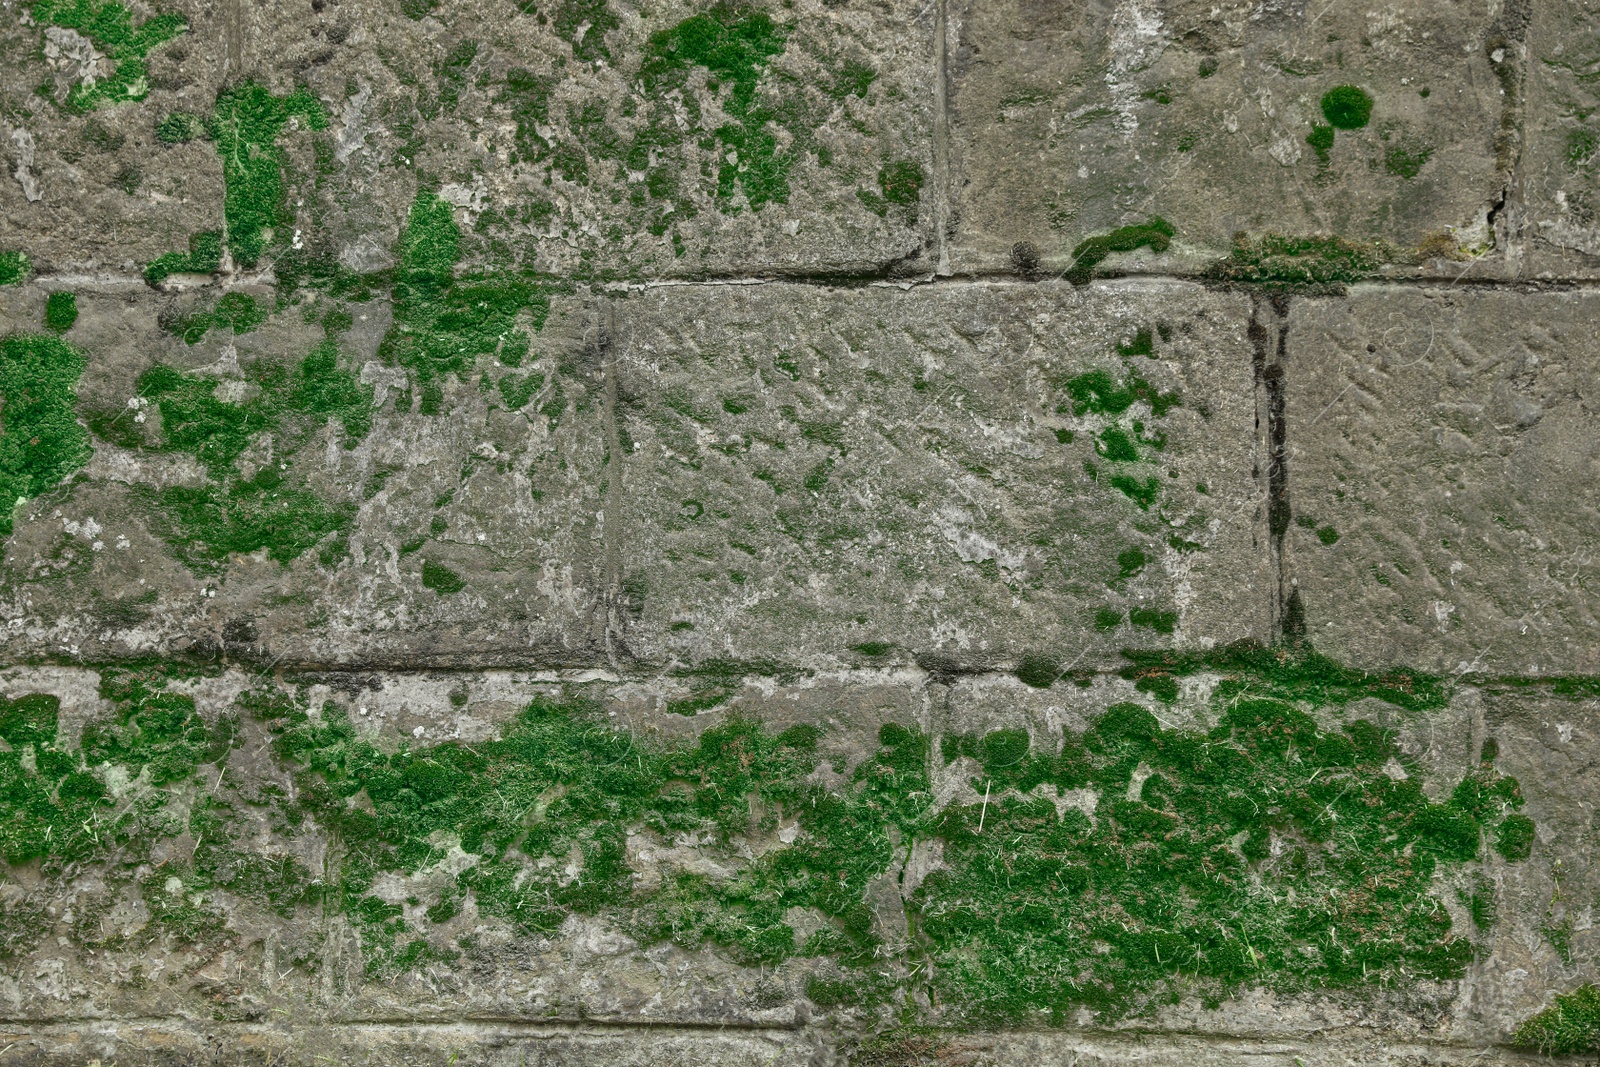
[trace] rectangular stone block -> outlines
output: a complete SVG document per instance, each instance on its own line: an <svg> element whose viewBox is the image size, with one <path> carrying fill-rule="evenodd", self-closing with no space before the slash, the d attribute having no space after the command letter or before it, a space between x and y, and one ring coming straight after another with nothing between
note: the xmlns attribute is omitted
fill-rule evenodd
<svg viewBox="0 0 1600 1067"><path fill-rule="evenodd" d="M1112 662L1123 645L1199 647L1246 638L1268 640L1271 598L1265 593L1265 490L1244 299L1161 281L1075 290L1063 283L838 289L793 285L653 289L618 305L619 427L623 451L629 651L650 661L777 660L810 665L922 661L946 667L1013 666L1036 652L1066 671Z"/></svg>
<svg viewBox="0 0 1600 1067"><path fill-rule="evenodd" d="M1271 231L1386 242L1396 259L1490 246L1490 213L1508 182L1513 162L1525 4L1491 8L1431 4L1383 13L1345 4L1152 3L1135 1L952 3L948 46L955 230L949 257L954 270L1066 269L1082 239L1159 214L1177 230L1163 265L1197 266L1227 252L1234 231ZM1106 265L1149 266L1152 252L1110 259Z"/></svg>
<svg viewBox="0 0 1600 1067"><path fill-rule="evenodd" d="M1525 112L1521 128L1519 175L1510 200L1521 275L1535 277L1595 277L1595 257L1600 255L1600 202L1597 198L1596 174L1600 164L1600 126L1593 118L1600 99L1592 74L1600 39L1595 30L1600 9L1582 1L1569 3L1540 3L1533 6L1529 35Z"/></svg>
<svg viewBox="0 0 1600 1067"><path fill-rule="evenodd" d="M273 312L270 295L164 299L140 290L78 294L79 320L63 335L85 364L68 409L78 450L55 481L34 486L16 512L0 583L10 656L116 660L129 656L221 653L262 663L424 666L589 663L603 646L604 555L600 526L605 407L597 373L581 357L590 315L577 303L557 308L517 370L487 358L476 370L444 379L432 401L416 378L377 355L393 320L388 300L340 301L313 297ZM0 290L0 323L19 332L39 330L45 293L27 286ZM204 326L228 307L246 318Z"/></svg>
<svg viewBox="0 0 1600 1067"><path fill-rule="evenodd" d="M230 263L283 276L385 270L418 184L438 189L468 226L469 262L587 278L782 272L847 274L932 269L923 251L935 232L932 186L932 12L903 5L843 6L816 0L769 9L703 5L419 3L350 2L295 14L245 5L193 14L188 31L150 51L147 97L104 99L87 113L52 107L31 93L44 79L64 100L80 69L57 45L110 69L106 42L57 25L11 25L4 40L23 63L8 96L9 175L0 185L0 249L21 248L44 270L141 270L164 254L187 254L192 233L220 233L218 251L183 268L205 274Z"/></svg>
<svg viewBox="0 0 1600 1067"><path fill-rule="evenodd" d="M1590 423L1599 354L1591 327L1600 305L1595 293L1442 289L1356 289L1345 299L1294 300L1289 314L1286 365L1289 492L1295 519L1289 530L1289 570L1303 600L1309 637L1323 651L1364 667L1403 663L1438 672L1573 673L1600 669L1600 650L1592 637L1599 606L1588 574L1600 542L1595 476L1599 459Z"/></svg>

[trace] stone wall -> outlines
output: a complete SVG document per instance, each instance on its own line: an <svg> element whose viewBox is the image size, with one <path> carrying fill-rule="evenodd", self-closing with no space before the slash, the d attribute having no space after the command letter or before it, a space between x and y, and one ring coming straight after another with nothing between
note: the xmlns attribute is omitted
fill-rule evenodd
<svg viewBox="0 0 1600 1067"><path fill-rule="evenodd" d="M1515 0L1391 10L1295 0L801 0L703 5L668 0L5 1L0 12L0 493L12 494L0 581L0 1057L11 1063L956 1064L1510 1064L1600 1052L1600 829L1597 450L1597 14L1583 3Z"/></svg>

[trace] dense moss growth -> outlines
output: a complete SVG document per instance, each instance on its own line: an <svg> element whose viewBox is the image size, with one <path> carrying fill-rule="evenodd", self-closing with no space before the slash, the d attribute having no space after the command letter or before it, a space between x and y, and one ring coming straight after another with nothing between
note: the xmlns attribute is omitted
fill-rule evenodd
<svg viewBox="0 0 1600 1067"><path fill-rule="evenodd" d="M1324 93L1320 101L1321 111L1328 124L1335 129L1351 131L1365 127L1370 120L1374 102L1372 97L1365 90L1353 85L1341 85L1333 88Z"/></svg>
<svg viewBox="0 0 1600 1067"><path fill-rule="evenodd" d="M0 466L0 539L11 535L15 507L50 488L87 462L92 452L87 434L75 418L76 384L86 364L78 349L53 335L16 335L0 340Z"/></svg>
<svg viewBox="0 0 1600 1067"><path fill-rule="evenodd" d="M75 294L69 291L57 291L50 294L46 301L45 326L56 333L64 333L74 325L78 316L78 310Z"/></svg>
<svg viewBox="0 0 1600 1067"><path fill-rule="evenodd" d="M1235 237L1231 255L1209 265L1202 276L1220 282L1253 285L1271 289L1329 290L1372 277L1390 257L1379 246L1325 236L1295 237L1268 233L1255 240L1240 232Z"/></svg>
<svg viewBox="0 0 1600 1067"><path fill-rule="evenodd" d="M265 695L246 703L273 725L276 753L298 765L302 810L339 832L347 850L334 892L359 929L374 973L389 971L419 953L417 932L368 892L381 871L415 872L433 867L455 846L477 858L459 877L451 900L470 895L479 911L526 931L554 931L572 913L608 911L642 940L722 945L743 962L775 962L801 951L846 953L867 960L878 942L863 896L866 883L886 869L894 855L885 829L911 825L927 804L926 740L913 731L887 725L880 736L884 747L854 771L849 789L830 791L803 781L817 765L815 729L800 726L776 735L737 718L705 732L692 747L650 747L601 723L584 701L535 701L498 741L384 753L357 735L350 721L330 704L315 714L297 703ZM642 833L670 841L686 835L715 847L770 835L798 820L807 836L747 866L736 880L716 882L688 873L667 877L654 887L637 887L628 866L628 838ZM833 932L807 951L782 919L790 907L812 907L833 918ZM526 865L519 856L567 857L567 865ZM352 807L348 799L363 793L372 804Z"/></svg>
<svg viewBox="0 0 1600 1067"><path fill-rule="evenodd" d="M1518 1047L1537 1051L1544 1055L1575 1055L1587 1053L1600 1053L1600 989L1592 984L1584 984L1567 994L1557 997L1552 1005L1520 1024L1513 1034L1513 1043Z"/></svg>
<svg viewBox="0 0 1600 1067"><path fill-rule="evenodd" d="M784 51L786 32L764 12L734 4L720 4L649 37L639 75L648 98L662 100L679 91L690 110L690 122L699 124L700 108L694 93L684 92L691 72L704 67L720 95L721 108L730 120L713 130L720 157L716 178L718 196L726 200L738 186L756 211L772 201L783 202L789 197L788 174L796 159L793 148L782 149L767 123L784 124L786 116L758 98L757 85L771 60ZM671 138L671 134L652 125L650 141Z"/></svg>
<svg viewBox="0 0 1600 1067"><path fill-rule="evenodd" d="M161 413L161 439L147 447L191 454L206 467L211 481L202 487L175 486L149 494L172 543L187 564L201 570L212 570L231 554L266 550L270 557L284 563L348 527L354 512L353 504L326 502L288 460L326 426L336 424L349 448L365 438L372 424L372 389L339 365L339 349L332 340L322 342L296 365L263 358L244 367L246 384L255 388L252 399L220 399L217 380L156 365L138 379L139 395L153 403ZM253 442L269 438L272 446L263 458L246 465L240 461Z"/></svg>
<svg viewBox="0 0 1600 1067"><path fill-rule="evenodd" d="M20 251L0 251L0 285L10 285L19 284L27 279L31 272L32 266L28 256Z"/></svg>
<svg viewBox="0 0 1600 1067"><path fill-rule="evenodd" d="M1115 704L1084 732L1034 737L1020 729L941 738L939 762L971 759L971 792L942 809L933 802L929 738L901 725L882 726L877 751L846 772L822 758L818 729L797 725L777 734L735 714L686 744L647 743L608 724L599 707L575 692L535 700L492 741L382 745L331 702L315 708L291 690L270 686L241 694L236 706L271 732L273 756L295 776L295 790L271 800L281 832L328 835L333 866L319 879L290 859L249 852L224 791L193 789L197 770L226 759L240 726L226 715L208 725L160 669L104 672L102 694L116 711L86 726L78 751L57 744L55 698L35 696L0 705L0 795L6 799L0 833L10 863L44 858L45 868L131 850L136 861L158 837L188 831L208 845L139 888L158 930L183 941L225 936L226 920L207 897L219 888L288 916L308 906L340 910L359 933L369 976L380 977L454 952L449 924L466 910L524 933L554 933L572 913L602 915L641 941L714 946L749 966L812 957L808 995L822 1007L872 1007L905 981L919 981L956 1019L984 1023L1062 1022L1079 1006L1113 1018L1188 991L1218 1000L1247 985L1290 991L1457 977L1474 949L1431 895L1436 870L1472 862L1522 801L1515 782L1495 772L1491 756L1441 803L1430 802L1392 734L1364 719L1328 730L1287 700L1234 690L1213 700L1214 728L1166 728L1139 704ZM911 944L891 940L869 885L896 873L918 841L942 842L944 861L905 902ZM679 865L639 867L640 850L684 849L731 870L715 879ZM391 903L395 875L407 879L413 910ZM164 813L176 795L189 796L187 823ZM114 768L124 790L114 810L107 787ZM798 939L793 908L817 917Z"/></svg>
<svg viewBox="0 0 1600 1067"><path fill-rule="evenodd" d="M117 0L33 0L28 11L37 23L74 30L90 40L97 49L113 61L113 69L107 77L73 85L66 99L66 109L78 112L90 111L103 103L114 104L145 99L150 89L145 59L153 49L183 33L187 27L185 19L179 14L160 14L145 20L135 26L130 8Z"/></svg>
<svg viewBox="0 0 1600 1067"><path fill-rule="evenodd" d="M217 271L221 265L223 238L220 231L206 231L190 235L188 253L167 253L148 264L144 272L145 280L151 285L157 285L173 274L188 273L208 274Z"/></svg>
<svg viewBox="0 0 1600 1067"><path fill-rule="evenodd" d="M149 263L144 276L152 286L174 273L209 273L220 268L224 243L237 266L255 268L269 247L288 246L292 218L285 193L283 152L276 142L295 119L314 130L325 129L328 120L318 99L304 88L280 98L255 81L246 81L221 91L207 127L223 163L225 232L204 232L191 236L189 253L168 253ZM171 115L157 131L160 138L188 139L187 120L178 124Z"/></svg>
<svg viewBox="0 0 1600 1067"><path fill-rule="evenodd" d="M1402 667L1370 672L1346 667L1304 645L1269 648L1247 641L1215 649L1194 652L1126 650L1123 654L1131 663L1120 672L1125 679L1137 681L1178 677L1203 671L1221 674L1225 678L1218 691L1224 694L1245 691L1291 700L1308 700L1317 706L1344 705L1360 699L1376 698L1413 712L1445 707L1450 696L1443 679Z"/></svg>
<svg viewBox="0 0 1600 1067"><path fill-rule="evenodd" d="M1121 227L1108 233L1087 238L1073 249L1074 262L1064 276L1074 285L1080 286L1088 283L1094 275L1096 267L1112 252L1127 252L1146 247L1156 252L1166 251L1176 231L1170 223L1158 216L1152 216L1146 223Z"/></svg>
<svg viewBox="0 0 1600 1067"><path fill-rule="evenodd" d="M549 310L547 287L513 276L456 279L455 271L460 255L460 234L452 216L452 206L427 190L418 194L410 210L400 246L401 274L394 288L394 324L379 348L379 358L411 369L421 394L420 411L435 415L440 409L442 382L447 375L467 376L480 356L493 356L507 366L520 366L529 348L529 331L541 329ZM529 376L504 387L508 402L515 398L521 408L544 381Z"/></svg>
<svg viewBox="0 0 1600 1067"><path fill-rule="evenodd" d="M218 97L210 128L223 164L225 188L224 210L227 246L235 261L243 267L254 267L270 243L287 244L290 217L283 184L283 152L276 142L294 118L303 121L312 130L324 129L328 123L321 104L309 90L301 89L280 98L259 84L249 81L223 91Z"/></svg>
<svg viewBox="0 0 1600 1067"><path fill-rule="evenodd" d="M1383 768L1402 757L1391 734L1363 719L1329 732L1287 701L1262 697L1215 702L1221 718L1211 731L1168 729L1135 703L1114 705L1082 736L1067 733L1058 744L1032 745L1022 731L1000 731L968 746L984 767L974 786L986 802L952 806L935 816L930 832L943 839L947 870L933 873L914 897L944 996L978 1021L1014 1024L1044 1017L1060 1022L1078 1005L1120 1014L1159 990L1196 992L1217 1000L1245 984L1288 991L1459 977L1474 951L1430 894L1436 868L1477 858L1483 833L1520 801L1515 782L1487 768L1461 782L1445 804L1427 801L1415 776L1396 781ZM1090 788L1099 800L1089 811L1058 808L1040 786L1063 792Z"/></svg>

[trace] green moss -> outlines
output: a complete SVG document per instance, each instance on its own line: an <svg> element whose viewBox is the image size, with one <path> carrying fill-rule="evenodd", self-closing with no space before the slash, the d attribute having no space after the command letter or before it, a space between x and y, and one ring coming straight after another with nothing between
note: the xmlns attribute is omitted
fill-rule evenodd
<svg viewBox="0 0 1600 1067"><path fill-rule="evenodd" d="M1148 510L1158 497L1161 487L1159 480L1153 477L1147 478L1143 481L1129 475L1119 474L1111 476L1108 480L1109 484L1138 505L1141 510Z"/></svg>
<svg viewBox="0 0 1600 1067"><path fill-rule="evenodd" d="M0 251L0 286L19 284L27 279L31 273L32 266L28 256L20 251Z"/></svg>
<svg viewBox="0 0 1600 1067"><path fill-rule="evenodd" d="M1326 167L1331 164L1331 151L1335 141L1335 129L1332 125L1314 124L1311 131L1306 140L1313 149L1317 156L1321 166Z"/></svg>
<svg viewBox="0 0 1600 1067"><path fill-rule="evenodd" d="M1365 127L1369 122L1374 102L1371 96L1361 88L1351 85L1342 85L1332 88L1322 95L1320 104L1324 117L1332 128L1343 130L1356 130Z"/></svg>
<svg viewBox="0 0 1600 1067"><path fill-rule="evenodd" d="M1536 1051L1544 1055L1574 1055L1588 1053L1600 1053L1600 989L1592 984L1583 984L1569 993L1557 997L1552 1005L1521 1023L1512 1034L1512 1043L1517 1047Z"/></svg>
<svg viewBox="0 0 1600 1067"><path fill-rule="evenodd" d="M1054 379L1052 383L1056 388L1065 390L1070 398L1070 410L1074 416L1081 417L1087 414L1120 415L1137 402L1147 403L1154 417L1163 417L1172 407L1181 405L1181 396L1176 393L1160 393L1140 375L1132 371L1120 382L1105 370L1095 370L1071 377ZM1066 405L1058 405L1058 411L1064 409Z"/></svg>
<svg viewBox="0 0 1600 1067"><path fill-rule="evenodd" d="M587 61L612 60L612 55L605 42L605 35L620 26L618 18L609 8L604 0L563 0L557 8L552 27L558 36L569 42L575 58Z"/></svg>
<svg viewBox="0 0 1600 1067"><path fill-rule="evenodd" d="M441 595L449 595L459 592L465 588L466 583L457 572L444 565L431 560L424 560L421 574L423 586Z"/></svg>
<svg viewBox="0 0 1600 1067"><path fill-rule="evenodd" d="M69 291L57 291L50 294L46 301L45 326L56 333L64 333L72 327L79 316L75 294Z"/></svg>
<svg viewBox="0 0 1600 1067"><path fill-rule="evenodd" d="M480 356L495 356L508 365L519 365L528 351L528 334L518 327L519 316L525 313L532 328L541 329L548 311L548 298L539 286L504 274L484 279L456 279L455 268L460 256L460 234L453 218L451 204L424 190L415 197L400 244L401 275L393 290L395 322L379 347L379 357L412 370L423 393L422 414L438 414L443 380L448 375L466 376ZM529 396L543 385L543 376L535 375L513 382L508 402L525 387Z"/></svg>
<svg viewBox="0 0 1600 1067"><path fill-rule="evenodd" d="M1240 232L1235 236L1234 247L1229 256L1208 266L1202 276L1215 281L1255 285L1279 289L1326 289L1335 288L1372 277L1389 257L1378 246L1325 236L1295 237L1267 233L1255 240Z"/></svg>
<svg viewBox="0 0 1600 1067"><path fill-rule="evenodd" d="M163 438L155 449L190 453L207 468L211 481L201 487L175 486L149 495L167 538L187 564L201 571L212 570L231 554L266 550L269 557L286 564L328 537L347 530L356 508L350 503L329 503L309 487L287 460L331 422L342 428L347 448L356 446L371 429L373 390L339 365L339 349L333 341L323 341L295 366L264 359L245 367L246 381L258 390L254 399L234 402L217 398L217 381L157 365L139 378L139 393L159 406ZM247 475L237 467L242 454L258 436L271 434L274 458Z"/></svg>
<svg viewBox="0 0 1600 1067"><path fill-rule="evenodd" d="M1433 149L1427 146L1409 147L1396 145L1388 148L1385 154L1385 168L1390 174L1405 180L1412 180L1419 174L1422 167L1432 155Z"/></svg>
<svg viewBox="0 0 1600 1067"><path fill-rule="evenodd" d="M1062 675L1059 659L1047 654L1034 653L1023 656L1016 670L1016 677L1030 687L1039 688L1050 688Z"/></svg>
<svg viewBox="0 0 1600 1067"><path fill-rule="evenodd" d="M163 144L172 145L187 143L197 137L205 136L207 132L205 124L200 118L188 112L176 111L168 114L156 124L155 133L157 140Z"/></svg>
<svg viewBox="0 0 1600 1067"><path fill-rule="evenodd" d="M1086 285L1093 276L1095 268L1113 252L1129 252L1143 247L1159 253L1166 250L1176 232L1170 223L1158 216L1152 216L1146 223L1121 227L1106 234L1087 238L1073 249L1074 262L1064 276L1075 286Z"/></svg>
<svg viewBox="0 0 1600 1067"><path fill-rule="evenodd" d="M255 331L265 320L267 311L252 297L246 293L232 292L221 297L215 305L186 314L163 315L160 320L162 327L192 345L198 343L211 328L226 328L237 336Z"/></svg>
<svg viewBox="0 0 1600 1067"><path fill-rule="evenodd" d="M1177 614L1171 611L1162 611L1146 608L1134 608L1129 614L1129 621L1136 626L1151 629L1162 634L1172 634L1175 630L1178 619Z"/></svg>
<svg viewBox="0 0 1600 1067"><path fill-rule="evenodd" d="M222 234L218 231L207 231L191 235L189 242L190 251L186 253L167 253L153 261L145 268L144 277L148 284L157 285L171 275L179 273L211 273L220 269L222 250Z"/></svg>
<svg viewBox="0 0 1600 1067"><path fill-rule="evenodd" d="M283 185L283 153L276 143L293 119L299 119L315 130L326 128L328 120L318 99L304 88L280 98L258 83L247 81L219 94L210 128L222 161L225 186L224 205L227 246L238 264L253 268L270 245L287 245L291 217Z"/></svg>
<svg viewBox="0 0 1600 1067"><path fill-rule="evenodd" d="M880 216L885 216L892 206L902 208L907 225L914 225L918 214L921 188L925 178L922 166L916 160L903 160L886 165L879 170L878 180L881 193L858 191L858 197L871 211Z"/></svg>
<svg viewBox="0 0 1600 1067"><path fill-rule="evenodd" d="M75 418L76 385L86 363L81 353L62 339L49 335L14 335L0 340L0 473L0 539L11 536L15 507L47 490L87 462L92 453L87 433Z"/></svg>
<svg viewBox="0 0 1600 1067"><path fill-rule="evenodd" d="M763 11L735 3L722 3L650 36L639 74L646 97L659 102L681 92L696 124L700 119L700 107L687 82L694 69L703 67L729 121L709 132L718 158L716 173L717 197L726 202L739 187L754 211L772 202L786 203L789 195L788 175L800 152L813 141L805 117L782 105L773 106L758 98L757 88L772 59L784 52L786 31ZM652 121L625 151L633 169L644 170L652 151L678 144L682 139L670 109L652 112ZM675 186L669 173L658 173L657 186L649 191L658 199L670 198ZM768 124L787 130L791 144L782 148Z"/></svg>
<svg viewBox="0 0 1600 1067"><path fill-rule="evenodd" d="M1580 172L1588 168L1600 152L1600 136L1592 129L1581 127L1570 131L1567 137L1565 159L1568 166L1573 171Z"/></svg>
<svg viewBox="0 0 1600 1067"><path fill-rule="evenodd" d="M1127 650L1123 654L1131 663L1119 673L1131 680L1159 676L1177 677L1205 671L1224 675L1220 691L1263 693L1289 700L1307 700L1318 706L1341 705L1367 698L1377 698L1414 712L1444 707L1449 701L1449 689L1442 678L1399 667L1378 671L1349 669L1303 645L1268 648L1246 641L1202 652L1161 652Z"/></svg>
<svg viewBox="0 0 1600 1067"><path fill-rule="evenodd" d="M182 15L160 14L144 20L135 27L130 9L116 0L35 0L29 6L29 12L37 23L75 30L90 40L114 65L110 75L97 79L92 85L74 84L67 97L66 106L69 111L88 112L103 103L114 104L145 99L149 91L148 72L145 61L152 50L184 32L188 26Z"/></svg>
<svg viewBox="0 0 1600 1067"><path fill-rule="evenodd" d="M1526 859L1531 855L1532 846L1536 837L1536 828L1533 820L1521 815L1510 815L1501 823L1496 833L1494 847L1506 860L1514 862Z"/></svg>

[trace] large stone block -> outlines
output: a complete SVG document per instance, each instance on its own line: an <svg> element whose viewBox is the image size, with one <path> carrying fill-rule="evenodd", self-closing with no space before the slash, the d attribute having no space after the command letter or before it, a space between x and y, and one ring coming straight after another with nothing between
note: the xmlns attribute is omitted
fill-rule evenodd
<svg viewBox="0 0 1600 1067"><path fill-rule="evenodd" d="M125 293L80 293L78 322L64 336L86 358L75 401L88 462L19 507L6 549L3 597L10 655L118 659L126 656L225 653L262 662L425 665L589 662L603 645L603 563L599 526L605 415L598 374L580 358L589 316L576 301L556 311L517 371L490 360L476 371L442 382L434 415L411 376L375 356L392 318L387 300L339 302L313 298L271 314L265 301L252 305L261 322L201 329L186 342L177 323L217 311L217 301L161 299L141 288ZM7 325L37 330L45 294L25 287L0 291ZM332 362L316 370L307 358L332 352ZM171 369L164 385L152 377L157 366Z"/></svg>
<svg viewBox="0 0 1600 1067"><path fill-rule="evenodd" d="M1074 290L1065 284L836 289L789 285L653 290L618 306L619 419L625 456L626 570L632 654L654 661L751 660L872 663L920 655L952 667L1014 664L1027 653L1047 653L1064 671L1104 664L1124 645L1198 647L1244 638L1269 639L1271 595L1266 591L1265 500L1245 299L1162 281Z"/></svg>
<svg viewBox="0 0 1600 1067"><path fill-rule="evenodd" d="M1518 177L1509 205L1520 252L1519 272L1528 277L1593 277L1600 248L1600 192L1595 181L1600 171L1600 125L1593 119L1600 97L1593 76L1600 39L1595 30L1600 10L1588 2L1535 4L1529 32L1526 102L1518 147L1521 153Z"/></svg>
<svg viewBox="0 0 1600 1067"><path fill-rule="evenodd" d="M1598 361L1592 325L1600 303L1592 292L1356 289L1345 299L1295 300L1289 318L1286 367L1290 497L1293 503L1290 570L1305 605L1309 636L1319 649L1365 666L1405 663L1440 672L1508 671L1527 674L1589 672L1600 668L1600 651L1592 637L1598 606L1587 575L1600 538L1595 482L1600 457L1590 425Z"/></svg>
<svg viewBox="0 0 1600 1067"><path fill-rule="evenodd" d="M1007 0L951 5L949 55L955 232L949 256L953 270L1005 268L1009 262L1063 269L1082 238L1160 214L1178 230L1167 263L1196 265L1225 252L1235 230L1328 233L1351 239L1386 241L1401 253L1431 239L1431 252L1489 245L1489 214L1506 187L1512 161L1524 6L1423 5L1386 13L1344 4L1081 0L1073 3ZM1355 109L1324 106L1325 93L1351 85L1366 95L1371 114Z"/></svg>
<svg viewBox="0 0 1600 1067"><path fill-rule="evenodd" d="M929 9L902 4L844 6L815 0L773 8L694 5L379 2L352 0L294 14L247 4L192 12L190 32L158 49L160 85L139 102L105 102L88 117L50 108L29 95L47 72L38 45L71 29L10 25L10 51L29 58L10 89L16 180L5 180L0 246L22 247L43 267L142 267L162 253L185 251L190 233L226 230L228 249L239 263L293 272L374 271L393 264L391 247L417 188L438 188L468 222L471 261L565 275L625 277L738 272L868 273L915 268L932 233L932 18ZM210 122L215 108L221 134L173 146L156 137L157 124L177 110ZM234 160L224 221L222 152ZM260 248L248 248L265 214L274 214ZM129 185L130 167L150 174L142 188ZM247 110L235 113L226 101L252 95Z"/></svg>

